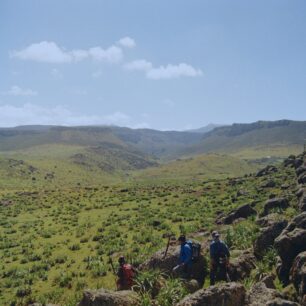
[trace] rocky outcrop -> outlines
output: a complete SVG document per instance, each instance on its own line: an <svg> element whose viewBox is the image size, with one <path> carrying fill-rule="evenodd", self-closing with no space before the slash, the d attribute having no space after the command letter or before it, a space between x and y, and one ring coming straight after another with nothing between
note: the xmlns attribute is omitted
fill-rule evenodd
<svg viewBox="0 0 306 306"><path fill-rule="evenodd" d="M268 181L263 183L261 186L263 188L272 188L276 186L276 182L273 180L268 180Z"/></svg>
<svg viewBox="0 0 306 306"><path fill-rule="evenodd" d="M275 166L271 165L267 165L266 167L260 170L256 173L256 177L260 177L277 172L278 170Z"/></svg>
<svg viewBox="0 0 306 306"><path fill-rule="evenodd" d="M303 158L302 156L296 157L294 155L290 155L289 157L284 160L284 166L286 167L290 166L296 168L300 167L303 163Z"/></svg>
<svg viewBox="0 0 306 306"><path fill-rule="evenodd" d="M184 282L184 286L188 292L189 293L193 293L202 288L201 287L201 286L197 280L193 279L189 280L188 280Z"/></svg>
<svg viewBox="0 0 306 306"><path fill-rule="evenodd" d="M179 256L180 247L172 246L168 250L166 257L165 255L165 250L161 250L157 252L148 260L142 264L139 268L140 270L157 269L161 270L167 274L176 276L172 274L172 269L177 265ZM202 285L204 282L207 272L207 263L206 258L201 254L197 261L193 263L191 273L191 277L196 280Z"/></svg>
<svg viewBox="0 0 306 306"><path fill-rule="evenodd" d="M191 295L186 296L182 301L177 304L177 306L210 306L214 305L231 306L245 306L245 301L246 291L243 284L234 283L221 284L217 286L212 286L206 289L202 289L198 291Z"/></svg>
<svg viewBox="0 0 306 306"><path fill-rule="evenodd" d="M252 215L256 215L257 213L255 209L250 206L252 205L248 204L244 204L246 205L241 206L238 208L229 213L227 216L218 218L216 221L217 224L231 224L236 220L242 218L247 218Z"/></svg>
<svg viewBox="0 0 306 306"><path fill-rule="evenodd" d="M271 199L270 199L265 203L263 212L261 215L261 216L265 216L269 214L272 210L277 209L282 209L282 210L286 209L289 205L289 203L287 199L285 198L273 198Z"/></svg>
<svg viewBox="0 0 306 306"><path fill-rule="evenodd" d="M262 278L261 281L262 282L267 286L265 287L272 289L276 289L275 284L274 286L275 275L273 274L268 274Z"/></svg>
<svg viewBox="0 0 306 306"><path fill-rule="evenodd" d="M128 290L124 291L111 291L103 289L97 290L86 290L83 294L83 298L77 306L135 306L139 305L139 299L136 293L132 291Z"/></svg>
<svg viewBox="0 0 306 306"><path fill-rule="evenodd" d="M292 221L283 231L280 236L276 238L274 244L276 248L281 259L281 264L277 268L277 272L280 279L284 284L287 284L289 280L289 272L292 265L293 261L298 254L306 250L306 212L303 213L295 217Z"/></svg>
<svg viewBox="0 0 306 306"><path fill-rule="evenodd" d="M300 167L296 169L296 175L299 176L303 173L306 173L306 166L302 165L304 166L300 166Z"/></svg>
<svg viewBox="0 0 306 306"><path fill-rule="evenodd" d="M297 303L292 301L285 300L281 298L276 298L266 303L266 306L299 306L301 305Z"/></svg>
<svg viewBox="0 0 306 306"><path fill-rule="evenodd" d="M231 281L236 281L241 280L249 276L252 270L256 267L255 263L256 259L251 250L246 250L248 251L243 252L240 256L232 260L228 269L228 271L229 277Z"/></svg>
<svg viewBox="0 0 306 306"><path fill-rule="evenodd" d="M301 175L299 175L298 179L298 183L301 184L306 184L306 172L302 173Z"/></svg>
<svg viewBox="0 0 306 306"><path fill-rule="evenodd" d="M268 288L267 287L264 282L259 282L255 284L254 284L250 290L248 294L248 305L251 306L260 306L267 305L267 303L273 300L278 297L281 297L279 293L274 289Z"/></svg>
<svg viewBox="0 0 306 306"><path fill-rule="evenodd" d="M299 210L303 212L306 211L306 192L304 189L303 195L300 197L299 202Z"/></svg>
<svg viewBox="0 0 306 306"><path fill-rule="evenodd" d="M265 253L269 248L273 246L274 242L275 239L280 235L283 230L287 225L287 221L285 220L281 220L279 221L270 221L267 227L263 227L260 231L260 233L254 243L253 247L255 256L259 259L261 259Z"/></svg>
<svg viewBox="0 0 306 306"><path fill-rule="evenodd" d="M290 278L293 283L296 290L301 300L303 300L303 299L306 294L306 252L301 252L295 259L292 265L292 267L290 273Z"/></svg>

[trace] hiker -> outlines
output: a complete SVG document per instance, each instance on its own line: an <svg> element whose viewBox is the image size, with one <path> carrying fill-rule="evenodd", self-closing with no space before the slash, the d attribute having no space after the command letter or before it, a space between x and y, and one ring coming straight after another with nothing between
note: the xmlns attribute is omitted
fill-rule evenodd
<svg viewBox="0 0 306 306"><path fill-rule="evenodd" d="M136 274L136 271L134 267L126 262L124 256L120 256L118 261L119 263L119 268L117 274L118 278L117 283L117 289L120 290L130 290L131 288L134 284L134 278Z"/></svg>
<svg viewBox="0 0 306 306"><path fill-rule="evenodd" d="M187 241L185 235L180 235L178 239L181 245L180 252L178 265L173 268L173 272L180 275L184 278L189 279L191 275L192 261L192 245L191 241Z"/></svg>
<svg viewBox="0 0 306 306"><path fill-rule="evenodd" d="M230 254L229 250L227 246L224 242L220 240L220 236L218 232L213 230L212 235L212 241L210 245L210 285L214 285L216 280L220 280L229 281L229 277L227 271L227 270L229 263Z"/></svg>

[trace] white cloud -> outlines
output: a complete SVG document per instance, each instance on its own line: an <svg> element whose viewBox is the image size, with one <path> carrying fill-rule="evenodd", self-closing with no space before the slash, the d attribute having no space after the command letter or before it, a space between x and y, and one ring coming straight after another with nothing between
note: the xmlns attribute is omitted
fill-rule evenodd
<svg viewBox="0 0 306 306"><path fill-rule="evenodd" d="M202 71L184 63L181 63L177 65L173 65L169 64L166 66L161 66L157 68L153 68L149 70L145 73L147 78L156 80L161 79L170 79L183 77L197 77L202 75Z"/></svg>
<svg viewBox="0 0 306 306"><path fill-rule="evenodd" d="M43 41L39 43L35 43L19 51L14 51L10 53L10 58L17 58L22 60L26 60L39 62L50 63L66 63L77 62L82 61L86 59L90 59L98 61L102 61L112 63L117 63L121 61L123 57L122 49L117 46L113 45L105 49L99 46L90 48L88 50L84 49L79 49L68 51L65 49L60 47L54 42L47 41Z"/></svg>
<svg viewBox="0 0 306 306"><path fill-rule="evenodd" d="M143 59L139 59L141 60L136 60L128 63L124 65L124 68L128 70L135 71L147 71L151 70L153 66L152 63Z"/></svg>
<svg viewBox="0 0 306 306"><path fill-rule="evenodd" d="M73 58L72 55L67 52L59 47L58 47L56 43L47 41L43 41L41 42L32 44L24 49L19 51L14 51L9 55L13 58L18 58L18 59L34 61L41 62L56 63L60 63L71 62Z"/></svg>
<svg viewBox="0 0 306 306"><path fill-rule="evenodd" d="M112 63L116 63L121 61L123 57L123 54L122 49L116 46L112 46L107 49L103 49L100 47L96 47L89 49L88 53L92 58L93 59L99 61L104 61Z"/></svg>
<svg viewBox="0 0 306 306"><path fill-rule="evenodd" d="M124 65L124 68L131 71L144 71L147 78L156 80L163 79L171 79L183 77L198 77L202 75L202 71L191 66L185 63L181 63L177 65L168 64L167 66L162 66L155 68L152 63L144 59L139 59L141 60L136 60L128 63Z"/></svg>
<svg viewBox="0 0 306 306"><path fill-rule="evenodd" d="M2 95L19 96L36 96L38 94L37 92L32 90L33 89L23 89L16 85L12 86L11 87L8 91L6 91L1 93Z"/></svg>
<svg viewBox="0 0 306 306"><path fill-rule="evenodd" d="M53 107L46 107L27 103L22 106L6 105L0 105L0 124L4 127L11 127L19 125L64 125L68 126L89 125L117 125L135 127L133 126L141 126L134 122L130 116L121 112L116 112L105 116L78 114L74 113L65 107L60 105ZM147 125L144 123L139 123L143 126Z"/></svg>
<svg viewBox="0 0 306 306"><path fill-rule="evenodd" d="M121 38L118 42L118 44L119 44L124 47L130 48L134 48L136 45L135 40L129 37L123 37L125 38Z"/></svg>

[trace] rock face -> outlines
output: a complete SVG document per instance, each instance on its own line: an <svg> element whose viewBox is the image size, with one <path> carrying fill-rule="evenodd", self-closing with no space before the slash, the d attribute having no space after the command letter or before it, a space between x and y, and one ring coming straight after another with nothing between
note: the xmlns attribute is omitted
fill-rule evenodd
<svg viewBox="0 0 306 306"><path fill-rule="evenodd" d="M222 284L218 286L212 286L206 289L202 289L198 291L191 295L186 296L182 301L177 304L177 306L214 306L212 305L219 306L245 306L245 300L246 292L244 287L240 284L232 282L232 283Z"/></svg>
<svg viewBox="0 0 306 306"><path fill-rule="evenodd" d="M256 177L260 177L273 173L277 172L278 170L275 166L271 165L267 165L266 167L262 169L257 172Z"/></svg>
<svg viewBox="0 0 306 306"><path fill-rule="evenodd" d="M262 282L257 282L259 283L254 284L251 289L248 295L248 300L249 306L261 306L265 305L270 301L274 300L275 298L280 297L280 295L276 290L269 288Z"/></svg>
<svg viewBox="0 0 306 306"><path fill-rule="evenodd" d="M277 272L280 279L284 284L288 284L289 276L289 272L294 259L300 253L306 250L306 212L303 213L295 217L289 225L283 231L280 236L276 238L274 244L276 248L281 259L282 264L278 267Z"/></svg>
<svg viewBox="0 0 306 306"><path fill-rule="evenodd" d="M274 242L275 239L280 235L282 231L287 225L287 221L286 220L282 220L280 221L271 221L269 225L266 227L262 228L259 235L255 241L253 246L254 248L254 253L257 258L261 259L264 254L268 249L268 248L273 246Z"/></svg>
<svg viewBox="0 0 306 306"><path fill-rule="evenodd" d="M277 299L274 299L266 303L266 306L300 306L299 304L291 301L286 300L279 298L275 298Z"/></svg>
<svg viewBox="0 0 306 306"><path fill-rule="evenodd" d="M269 214L273 209L286 209L289 205L289 203L287 199L283 198L272 198L274 199L270 199L265 203L264 208L264 210L261 216L265 216Z"/></svg>
<svg viewBox="0 0 306 306"><path fill-rule="evenodd" d="M159 269L164 272L171 275L173 267L177 266L180 251L180 247L175 247L171 246L168 250L166 258L164 255L165 250L161 250L157 252L148 260L142 264L139 268L141 270L155 269ZM193 263L191 273L191 277L196 280L202 285L203 285L207 272L207 262L204 256L201 254L197 261ZM203 250L203 245L202 248Z"/></svg>
<svg viewBox="0 0 306 306"><path fill-rule="evenodd" d="M295 168L296 168L300 167L303 163L303 157L301 157L301 156L297 158L293 155L290 156L286 159L284 161L284 166L286 167L291 166Z"/></svg>
<svg viewBox="0 0 306 306"><path fill-rule="evenodd" d="M229 276L231 281L236 281L241 280L249 276L252 270L256 267L255 263L256 259L252 253L251 250L248 250L243 253L237 258L233 259L230 264L228 271Z"/></svg>
<svg viewBox="0 0 306 306"><path fill-rule="evenodd" d="M293 283L298 294L301 300L303 300L304 295L306 300L306 252L301 252L295 259L292 266L290 273L290 278Z"/></svg>
<svg viewBox="0 0 306 306"><path fill-rule="evenodd" d="M103 289L97 290L86 290L83 294L83 298L77 306L135 306L139 305L138 295L134 292L129 290L125 291L110 291Z"/></svg>
<svg viewBox="0 0 306 306"><path fill-rule="evenodd" d="M296 175L298 176L302 174L302 173L306 173L306 166L300 166L300 167L296 169Z"/></svg>
<svg viewBox="0 0 306 306"><path fill-rule="evenodd" d="M216 223L219 224L231 224L236 220L242 218L247 218L252 215L256 215L257 213L255 209L251 207L251 205L250 204L246 204L229 213L226 217L224 217L217 219Z"/></svg>
<svg viewBox="0 0 306 306"><path fill-rule="evenodd" d="M300 198L299 203L299 207L300 211L304 212L305 210L306 212L306 191L303 191L303 193L301 197Z"/></svg>
<svg viewBox="0 0 306 306"><path fill-rule="evenodd" d="M301 184L306 184L306 172L302 173L298 178L298 183Z"/></svg>
<svg viewBox="0 0 306 306"><path fill-rule="evenodd" d="M270 180L266 182L261 185L262 188L272 188L276 186L276 182L274 180Z"/></svg>

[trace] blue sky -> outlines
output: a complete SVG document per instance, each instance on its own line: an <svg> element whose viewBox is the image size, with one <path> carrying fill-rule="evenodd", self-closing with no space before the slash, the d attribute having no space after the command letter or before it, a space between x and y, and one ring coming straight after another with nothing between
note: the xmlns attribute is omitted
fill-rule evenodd
<svg viewBox="0 0 306 306"><path fill-rule="evenodd" d="M284 119L306 120L306 2L302 0L258 0L254 1L202 0L111 0L107 1L99 0L0 0L0 126L11 126L27 124L58 124L67 125L112 124L136 128L143 127L159 129L184 129L200 127L212 122L226 124L237 122L247 122Z"/></svg>

